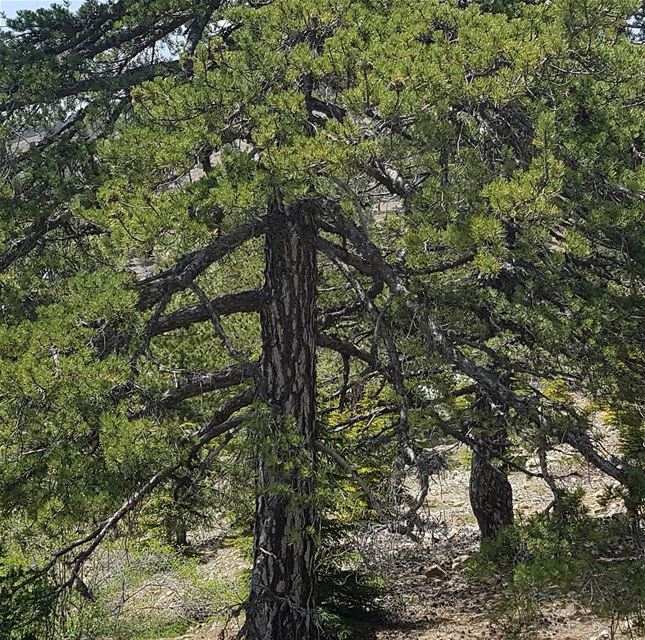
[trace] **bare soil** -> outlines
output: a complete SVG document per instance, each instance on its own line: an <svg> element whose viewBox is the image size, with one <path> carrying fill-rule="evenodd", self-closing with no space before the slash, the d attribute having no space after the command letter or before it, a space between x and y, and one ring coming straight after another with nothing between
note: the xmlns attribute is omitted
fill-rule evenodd
<svg viewBox="0 0 645 640"><path fill-rule="evenodd" d="M517 638L524 640L602 640L612 638L623 640L645 637L628 628L630 621L611 622L587 611L574 601L555 600L541 605L539 616L532 616L533 625L519 633L508 627L508 622L501 613L502 586L497 579L474 580L468 571L468 559L477 553L479 545L478 530L468 502L468 464L464 449L454 449L449 456L449 469L434 481L425 508L424 517L428 525L422 542L418 543L382 528L372 528L360 542L367 569L376 570L386 577L388 585L380 603L386 612L387 624L381 619L366 623L364 631L358 633L366 640L486 640ZM606 478L566 450L552 456L550 470L554 475L567 476L562 480L569 488L582 487L585 491L585 501L595 517L611 517L621 512L621 506L614 500L605 504L601 499L610 485ZM518 472L511 474L517 518L522 518L548 507L552 497L548 487L538 478L532 478ZM225 548L204 559L204 571L216 574L232 582L246 564L232 548ZM239 621L230 620L225 632L221 623L209 623L189 631L180 640L220 640L234 637ZM518 620L531 614L519 607ZM529 461L528 467L536 469L537 461Z"/></svg>

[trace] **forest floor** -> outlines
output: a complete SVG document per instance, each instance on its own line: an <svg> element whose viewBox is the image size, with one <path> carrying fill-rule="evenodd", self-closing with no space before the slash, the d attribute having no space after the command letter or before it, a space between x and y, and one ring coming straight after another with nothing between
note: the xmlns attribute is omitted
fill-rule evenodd
<svg viewBox="0 0 645 640"><path fill-rule="evenodd" d="M428 501L429 517L437 524L428 542L420 545L386 533L387 539L374 543L382 549L392 548L388 557L383 554L379 569L387 576L390 585L386 599L390 605L385 607L396 612L394 628L377 630L373 636L375 640L477 640L515 637L512 623L532 621L521 637L533 640L600 640L604 638L638 638L627 624L600 618L587 611L573 598L569 601L558 600L541 602L539 612L522 609L522 603L511 606L503 597L499 579L474 579L468 570L468 560L480 550L478 529L468 499L468 467L453 460L448 469L436 483ZM581 487L585 493L585 503L594 517L603 518L619 515L623 508L616 502L600 505L609 483L607 477L581 462L578 456L561 452L555 456L549 468L553 475L572 475L564 481L570 490ZM553 496L543 481L518 472L509 475L513 489L516 517L520 520L547 508ZM458 459L465 452L461 449L452 454Z"/></svg>
<svg viewBox="0 0 645 640"><path fill-rule="evenodd" d="M386 615L365 623L358 636L367 640L478 640L519 638L533 640L591 640L640 638L625 620L615 622L592 614L573 598L541 601L539 613L523 609L521 603L510 613L499 578L473 578L468 569L468 559L477 553L479 544L477 528L468 500L468 472L467 457L463 449L454 449L450 454L449 469L436 479L427 500L425 517L429 525L423 541L418 543L383 529L372 529L360 542L366 568L385 576L387 585L379 603ZM585 490L585 501L593 517L604 518L615 516L621 512L618 503L600 504L608 483L608 479L579 461L578 457L560 453L552 464L551 473L574 474L566 480L570 488L581 487ZM214 575L234 591L247 564L233 547L206 544L198 548L200 569L205 575ZM547 486L539 479L514 472L511 476L517 517L521 519L546 508L552 498ZM239 624L233 619L224 631L222 623L203 623L173 640L227 640L234 636ZM523 635L516 635L512 628L513 621L525 622L530 618L533 625L523 625Z"/></svg>

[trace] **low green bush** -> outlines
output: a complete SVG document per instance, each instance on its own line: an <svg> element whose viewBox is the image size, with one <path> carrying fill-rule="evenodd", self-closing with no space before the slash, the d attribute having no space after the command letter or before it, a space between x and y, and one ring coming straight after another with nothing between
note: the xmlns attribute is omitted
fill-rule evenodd
<svg viewBox="0 0 645 640"><path fill-rule="evenodd" d="M537 514L504 530L497 540L484 543L481 553L471 561L469 569L473 577L485 578L498 577L501 587L499 603L494 612L495 626L508 638L530 637L531 631L541 620L544 606L556 598L567 598L596 613L635 628L645 628L645 562L638 557L638 543L634 535L634 525L625 517L591 519L582 502L582 492L563 495L558 505L547 513Z"/></svg>

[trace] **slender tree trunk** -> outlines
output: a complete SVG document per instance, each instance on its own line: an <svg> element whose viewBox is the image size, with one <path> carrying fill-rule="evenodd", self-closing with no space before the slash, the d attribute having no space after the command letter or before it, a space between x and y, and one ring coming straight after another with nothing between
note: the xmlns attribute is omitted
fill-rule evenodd
<svg viewBox="0 0 645 640"><path fill-rule="evenodd" d="M166 537L169 544L180 550L185 550L188 545L187 538L188 529L186 522L186 518L180 505L182 497L190 486L191 482L190 477L181 477L174 480L173 499L173 508L166 518L165 526L166 530Z"/></svg>
<svg viewBox="0 0 645 640"><path fill-rule="evenodd" d="M513 499L512 488L504 469L492 462L496 454L501 455L506 448L506 432L501 432L488 441L489 447L476 448L473 452L471 464L470 481L470 498L471 506L479 526L482 542L497 539L502 529L513 523Z"/></svg>
<svg viewBox="0 0 645 640"><path fill-rule="evenodd" d="M254 560L245 627L242 636L248 640L311 640L319 637L315 616L315 550L316 518L313 500L316 432L315 425L316 386L315 315L317 272L316 255L313 240L315 231L313 203L304 202L285 208L275 203L271 208L265 246L265 284L269 299L261 313L263 348L262 368L265 386L263 394L270 411L264 448L260 452L254 539Z"/></svg>

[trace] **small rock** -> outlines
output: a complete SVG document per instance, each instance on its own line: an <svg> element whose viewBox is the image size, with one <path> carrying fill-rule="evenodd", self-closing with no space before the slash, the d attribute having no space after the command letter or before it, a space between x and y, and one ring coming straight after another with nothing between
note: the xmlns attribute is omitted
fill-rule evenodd
<svg viewBox="0 0 645 640"><path fill-rule="evenodd" d="M609 630L605 629L604 630L600 632L597 636L595 636L590 640L608 640L611 638L611 634Z"/></svg>
<svg viewBox="0 0 645 640"><path fill-rule="evenodd" d="M447 577L447 573L443 568L436 564L427 568L424 572L426 578L431 579L443 579Z"/></svg>
<svg viewBox="0 0 645 640"><path fill-rule="evenodd" d="M467 563L470 558L470 556L466 555L460 555L453 559L452 564L451 566L453 571L454 571L461 568L462 567Z"/></svg>

